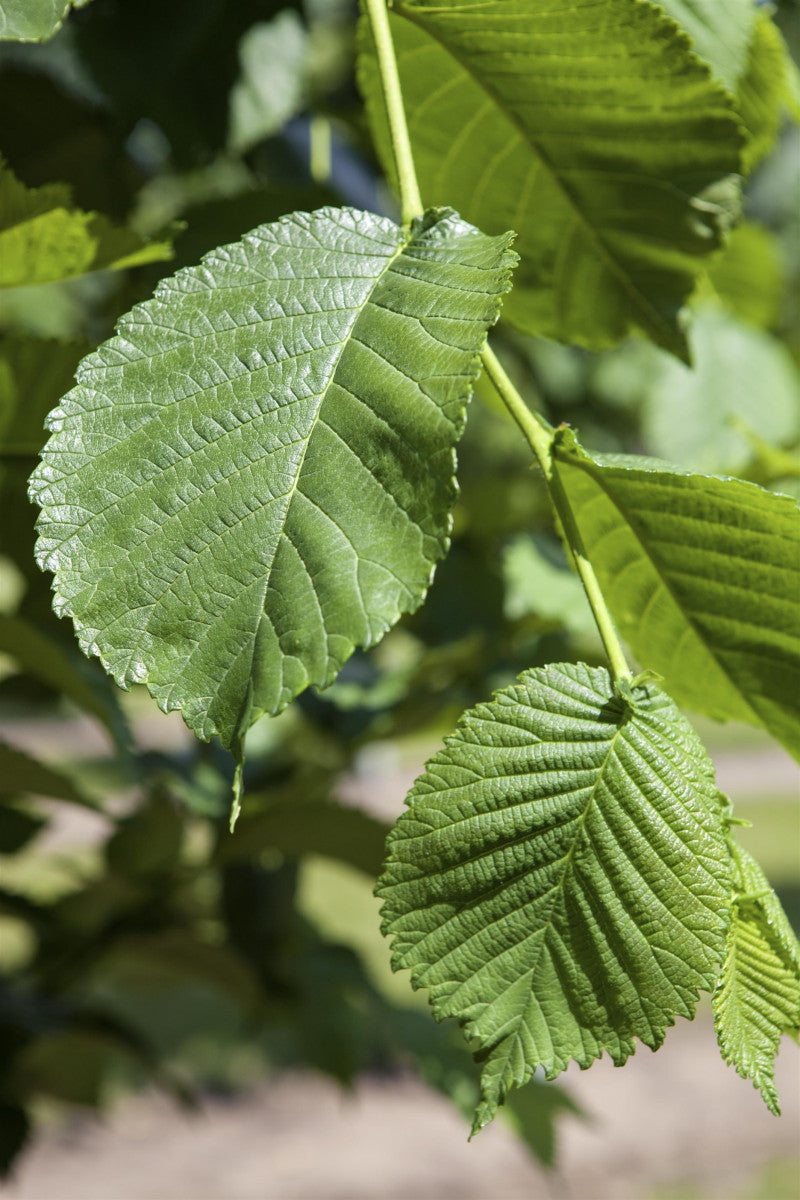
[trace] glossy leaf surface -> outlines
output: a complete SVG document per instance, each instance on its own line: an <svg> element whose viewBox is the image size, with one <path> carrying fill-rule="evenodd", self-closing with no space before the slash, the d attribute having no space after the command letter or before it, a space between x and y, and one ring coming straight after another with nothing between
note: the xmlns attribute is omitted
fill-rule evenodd
<svg viewBox="0 0 800 1200"><path fill-rule="evenodd" d="M56 576L57 607L72 616L85 652L96 654L121 685L144 681L164 709L182 708L187 723L203 738L217 733L233 749L259 714L277 712L307 686L329 684L355 647L374 644L402 613L417 608L446 549L454 495L454 453L487 327L494 323L514 259L508 237L488 239L448 210L433 212L405 233L389 220L349 209L323 209L262 227L161 284L155 296L122 319L116 336L81 364L77 386L49 419L53 434L32 482L32 495L41 506L39 558Z"/></svg>

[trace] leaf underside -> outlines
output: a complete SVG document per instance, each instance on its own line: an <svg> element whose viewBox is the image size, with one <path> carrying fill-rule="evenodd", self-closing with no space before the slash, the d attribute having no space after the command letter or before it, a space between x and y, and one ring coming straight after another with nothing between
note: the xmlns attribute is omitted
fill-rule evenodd
<svg viewBox="0 0 800 1200"><path fill-rule="evenodd" d="M188 724L204 739L215 733L237 753L243 733L262 712L276 713L308 685L328 685L356 646L371 646L399 617L422 603L436 563L446 553L454 491L455 450L487 328L495 321L515 258L509 236L486 238L449 210L430 213L406 233L387 219L349 209L322 209L261 227L161 284L155 296L120 320L117 335L81 363L76 385L48 421L53 433L32 480L32 496L41 507L38 561L54 573L57 609L72 616L84 651L98 655L121 686L143 681L164 710L180 708Z"/></svg>
<svg viewBox="0 0 800 1200"><path fill-rule="evenodd" d="M779 1116L780 1110L774 1076L774 1061L782 1035L787 1032L796 1038L800 1032L800 948L778 899L755 860L740 847L734 844L734 909L721 976L713 1001L716 1030L722 1056L743 1078L752 1080L770 1111Z"/></svg>
<svg viewBox="0 0 800 1200"><path fill-rule="evenodd" d="M557 471L572 504L581 535L618 628L642 663L660 674L677 703L720 720L738 719L766 727L795 757L800 758L800 505L793 499L742 481L688 473L666 463L636 456L587 454L567 430L556 442Z"/></svg>
<svg viewBox="0 0 800 1200"><path fill-rule="evenodd" d="M521 262L504 314L522 330L600 349L638 330L681 357L687 354L680 312L706 256L718 246L735 210L742 138L732 99L691 52L688 39L664 13L642 0L578 0L566 6L543 0L396 0L390 15L420 186L426 203L455 203L465 217L489 232L516 229ZM360 82L383 165L392 176L391 145L369 30L364 21L361 32Z"/></svg>
<svg viewBox="0 0 800 1200"><path fill-rule="evenodd" d="M693 1016L699 988L712 989L722 957L730 895L730 863L711 764L694 732L665 694L642 688L628 701L616 695L605 669L561 664L523 673L516 684L466 714L410 792L408 809L389 838L389 857L377 890L383 901L384 932L393 936L393 967L411 969L413 986L427 988L436 1018L457 1017L484 1068L475 1130L490 1120L510 1087L523 1085L539 1067L550 1079L574 1060L584 1068L605 1052L619 1065L634 1051L636 1038L656 1049L677 1015Z"/></svg>

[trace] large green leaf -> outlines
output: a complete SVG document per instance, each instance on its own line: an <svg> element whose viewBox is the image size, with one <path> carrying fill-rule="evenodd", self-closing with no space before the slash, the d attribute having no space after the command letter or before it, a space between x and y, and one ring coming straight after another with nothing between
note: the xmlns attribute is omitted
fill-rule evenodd
<svg viewBox="0 0 800 1200"><path fill-rule="evenodd" d="M660 673L677 702L718 719L738 719L763 725L800 759L800 508L795 500L737 480L687 473L660 461L635 456L587 454L567 430L556 439L556 469L571 502L582 537L615 620L643 665Z"/></svg>
<svg viewBox="0 0 800 1200"><path fill-rule="evenodd" d="M73 206L70 186L59 183L28 189L0 159L0 287L19 287L68 279L102 269L120 269L168 259L173 255L170 241L147 242L132 230L115 225L101 214L81 211Z"/></svg>
<svg viewBox="0 0 800 1200"><path fill-rule="evenodd" d="M422 195L427 203L454 203L467 218L489 232L516 229L521 260L516 286L503 312L523 330L600 349L637 329L681 356L686 354L680 311L707 254L719 245L737 193L731 176L740 166L741 136L732 100L690 50L686 37L669 18L643 0L579 0L567 6L543 0L397 0L390 15ZM361 81L381 157L391 173L391 158L383 104L367 27L362 25Z"/></svg>
<svg viewBox="0 0 800 1200"><path fill-rule="evenodd" d="M767 1107L777 1116L780 1112L774 1077L774 1061L783 1033L800 1034L800 948L778 899L756 861L734 842L734 915L728 934L725 961L714 998L715 1022L721 1053L743 1078L750 1078L761 1093Z"/></svg>
<svg viewBox="0 0 800 1200"><path fill-rule="evenodd" d="M651 687L616 693L605 669L561 664L523 673L516 684L466 714L410 792L409 805L389 839L389 857L377 891L384 900L384 932L393 936L393 967L411 968L414 987L427 987L436 1018L457 1017L484 1066L476 1129L490 1120L509 1088L523 1084L539 1067L551 1078L574 1060L585 1068L606 1050L618 1065L634 1052L636 1038L655 1049L677 1015L693 1016L698 988L712 988L722 959L731 885L729 857L711 763L690 726L667 697Z"/></svg>
<svg viewBox="0 0 800 1200"><path fill-rule="evenodd" d="M355 647L374 644L402 613L418 608L447 545L454 486L454 453L487 327L495 321L514 258L509 236L488 239L449 210L432 212L406 232L384 218L348 209L324 209L266 225L161 284L155 297L121 319L116 336L83 362L76 385L49 420L53 435L32 480L32 496L42 507L38 552L41 565L55 572L58 610L72 616L85 652L97 655L122 686L143 681L165 710L179 708L201 738L218 732L226 746L238 749L241 736L261 712L276 713L307 685L328 685Z"/></svg>

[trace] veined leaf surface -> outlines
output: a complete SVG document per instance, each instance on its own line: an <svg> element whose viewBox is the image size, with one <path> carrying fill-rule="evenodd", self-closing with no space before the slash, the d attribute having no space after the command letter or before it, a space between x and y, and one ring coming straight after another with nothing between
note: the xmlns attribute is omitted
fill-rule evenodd
<svg viewBox="0 0 800 1200"><path fill-rule="evenodd" d="M669 699L654 687L616 694L605 669L561 664L522 673L517 683L467 713L417 781L388 844L390 854L377 891L384 898L384 932L392 936L394 969L411 968L413 986L428 988L436 1017L457 1017L484 1067L475 1129L490 1121L509 1088L523 1084L540 1067L552 1078L573 1060L585 1067L605 1051L619 1064L635 1050L635 1039L657 1048L677 1015L692 1016L699 988L713 988L722 957L730 898L730 862L711 764L694 732Z"/></svg>
<svg viewBox="0 0 800 1200"><path fill-rule="evenodd" d="M578 0L566 6L540 0L396 0L389 14L423 200L457 205L465 217L491 233L515 228L522 262L504 314L525 331L597 348L609 346L636 329L682 357L687 353L679 314L707 254L719 246L735 206L742 137L731 98L691 50L688 39L667 15L642 0ZM363 24L360 77L379 151L388 174L393 170L384 108L368 28Z"/></svg>
<svg viewBox="0 0 800 1200"><path fill-rule="evenodd" d="M329 684L355 647L372 645L405 612L418 608L448 542L457 443L486 330L495 321L515 257L508 247L511 236L486 238L450 210L431 212L406 233L387 219L350 209L323 209L262 227L161 284L155 296L121 319L116 336L80 365L77 384L49 419L53 433L32 480L32 495L42 508L38 554L42 566L54 571L57 609L72 616L85 652L96 654L121 685L144 681L163 709L181 708L188 724L204 739L217 732L231 749L261 712L276 713L306 686Z"/></svg>
<svg viewBox="0 0 800 1200"><path fill-rule="evenodd" d="M679 704L721 720L737 719L764 726L800 759L800 508L796 500L742 481L690 473L660 461L636 456L587 454L567 430L556 443L557 472L569 496L583 540L617 625L642 663L663 676L667 688Z"/></svg>
<svg viewBox="0 0 800 1200"><path fill-rule="evenodd" d="M734 842L734 908L720 981L714 996L715 1026L722 1056L744 1078L751 1078L772 1113L781 1113L774 1078L774 1061L782 1035L787 1032L796 1037L800 1031L800 947L777 897L756 861Z"/></svg>

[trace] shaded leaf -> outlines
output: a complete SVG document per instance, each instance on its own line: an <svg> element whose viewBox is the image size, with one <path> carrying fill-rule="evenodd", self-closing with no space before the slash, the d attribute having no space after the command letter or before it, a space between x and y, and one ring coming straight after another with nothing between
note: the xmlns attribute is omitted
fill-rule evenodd
<svg viewBox="0 0 800 1200"><path fill-rule="evenodd" d="M393 968L411 968L413 986L428 988L436 1018L457 1017L483 1066L481 1102L476 1113L475 1130L490 1120L510 1088L524 1084L540 1067L550 1079L574 1060L585 1068L606 1050L617 1065L634 1052L636 1038L655 1049L677 1016L693 1016L699 988L713 987L722 957L730 891L729 859L711 765L696 735L669 699L652 687L616 694L605 669L561 664L522 673L517 683L467 713L417 781L388 844L389 855L377 892L383 899L384 932L393 938Z"/></svg>
<svg viewBox="0 0 800 1200"><path fill-rule="evenodd" d="M35 813L8 803L1 803L0 808L0 854L7 855L16 853L30 842L42 829L47 823L47 818Z"/></svg>
<svg viewBox="0 0 800 1200"><path fill-rule="evenodd" d="M431 213L405 233L388 220L347 209L325 209L264 226L160 285L155 297L122 319L116 336L81 364L78 385L49 419L53 435L32 478L32 497L41 505L39 562L56 574L57 609L72 616L85 652L98 655L121 685L144 681L163 709L181 708L188 724L204 739L216 732L235 751L250 724L263 712L276 713L309 684L329 684L357 645L371 645L405 612L418 608L448 541L456 443L487 327L494 322L514 258L506 238L488 239L448 210Z"/></svg>
<svg viewBox="0 0 800 1200"><path fill-rule="evenodd" d="M101 214L81 211L73 206L70 188L64 184L50 184L37 188L27 188L0 160L0 287L18 287L64 280L102 269L120 269L168 259L173 255L170 241L147 242L131 229L115 225Z"/></svg>
<svg viewBox="0 0 800 1200"><path fill-rule="evenodd" d="M27 1141L31 1131L31 1122L24 1108L20 1106L0 1101L0 1178L6 1178L11 1172L15 1159Z"/></svg>
<svg viewBox="0 0 800 1200"><path fill-rule="evenodd" d="M711 67L715 76L729 91L734 92L740 79L747 67L752 36L758 17L757 9L753 0L727 0L723 6L716 0L652 0L663 10L688 34L695 52Z"/></svg>
<svg viewBox="0 0 800 1200"><path fill-rule="evenodd" d="M544 1166L552 1167L556 1160L559 1116L567 1114L583 1118L584 1112L564 1088L552 1083L530 1080L524 1089L511 1091L505 1102L505 1112L516 1134Z"/></svg>
<svg viewBox="0 0 800 1200"><path fill-rule="evenodd" d="M503 314L525 331L602 349L636 329L682 357L686 352L680 313L706 255L720 245L737 200L732 173L739 171L741 138L731 99L690 51L685 35L659 10L638 0L581 0L568 6L554 6L547 0L488 0L477 5L459 0L397 0L390 15L423 200L456 204L467 218L488 231L517 230L521 264ZM384 168L391 174L390 143L368 28L362 24L360 79Z"/></svg>
<svg viewBox="0 0 800 1200"><path fill-rule="evenodd" d="M105 848L106 860L111 871L134 881L173 871L178 861L183 840L184 829L180 815L166 797L155 793L132 813L121 821Z"/></svg>
<svg viewBox="0 0 800 1200"><path fill-rule="evenodd" d="M782 120L787 111L792 111L795 118L800 117L800 105L797 97L796 66L792 61L780 31L768 13L761 13L758 18L751 44L747 70L740 80L737 93L737 108L749 136L744 152L743 161L744 169L749 172L765 157L774 146Z"/></svg>
<svg viewBox="0 0 800 1200"><path fill-rule="evenodd" d="M779 1116L780 1110L774 1076L774 1061L783 1034L800 1035L800 948L778 899L756 861L742 848L732 842L734 864L734 909L721 976L714 997L715 1026L722 1056L743 1078L752 1080L770 1111Z"/></svg>
<svg viewBox="0 0 800 1200"><path fill-rule="evenodd" d="M692 474L656 460L626 455L588 454L566 430L556 443L557 472L570 499L581 534L616 623L642 663L664 677L665 685L679 703L720 720L737 719L764 726L796 756L800 758L800 510L795 500L737 480Z"/></svg>
<svg viewBox="0 0 800 1200"><path fill-rule="evenodd" d="M226 99L239 74L238 47L241 38L255 22L263 21L284 8L301 8L299 0L204 0L200 5L194 0L135 0L103 0L103 4L90 6L85 19L75 23L74 34L81 62L109 103L111 116L123 141L144 117L153 121L168 139L172 160L179 169L194 168L201 162L207 162L226 142L229 115Z"/></svg>

